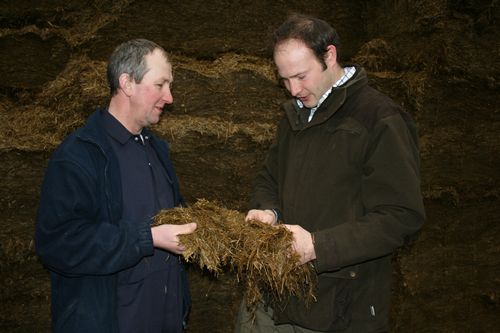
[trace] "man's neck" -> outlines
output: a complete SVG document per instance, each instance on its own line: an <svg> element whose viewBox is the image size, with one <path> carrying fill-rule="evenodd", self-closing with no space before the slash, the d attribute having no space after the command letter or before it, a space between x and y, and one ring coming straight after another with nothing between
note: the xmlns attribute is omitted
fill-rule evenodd
<svg viewBox="0 0 500 333"><path fill-rule="evenodd" d="M143 128L138 127L134 122L131 116L130 108L127 102L129 101L124 101L118 96L113 96L109 104L108 108L108 112L115 118L131 133L135 135L140 134Z"/></svg>
<svg viewBox="0 0 500 333"><path fill-rule="evenodd" d="M331 83L331 87L332 86L337 82L345 75L344 68L338 63L336 63L333 68L333 82Z"/></svg>

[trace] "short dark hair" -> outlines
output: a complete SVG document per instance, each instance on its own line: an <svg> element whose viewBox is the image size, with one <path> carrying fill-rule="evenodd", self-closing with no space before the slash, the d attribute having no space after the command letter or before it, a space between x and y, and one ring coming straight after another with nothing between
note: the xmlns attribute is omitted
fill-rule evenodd
<svg viewBox="0 0 500 333"><path fill-rule="evenodd" d="M325 21L317 18L299 14L293 14L283 23L277 28L272 37L270 45L271 52L273 52L278 44L290 39L295 39L301 41L312 50L322 65L324 70L326 68L326 64L324 58L328 45L334 45L337 49L337 60L340 61L339 53L340 43L340 39L335 29Z"/></svg>
<svg viewBox="0 0 500 333"><path fill-rule="evenodd" d="M135 39L123 43L116 47L109 59L107 67L107 78L111 96L113 96L117 93L119 86L119 78L121 74L125 73L129 74L136 83L140 83L148 70L145 58L146 55L151 54L154 50L159 49L168 61L168 54L161 46L151 41L144 39Z"/></svg>

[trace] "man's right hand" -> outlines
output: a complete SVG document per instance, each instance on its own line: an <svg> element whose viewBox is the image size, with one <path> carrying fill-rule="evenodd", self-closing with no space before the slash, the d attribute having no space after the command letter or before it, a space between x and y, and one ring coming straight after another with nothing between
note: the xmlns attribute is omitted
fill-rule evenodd
<svg viewBox="0 0 500 333"><path fill-rule="evenodd" d="M177 254L181 254L185 250L185 246L181 244L179 240L178 235L185 234L189 234L194 232L197 226L196 223L189 223L181 225L166 224L153 227L151 229L153 241L153 245L158 248L164 249Z"/></svg>
<svg viewBox="0 0 500 333"><path fill-rule="evenodd" d="M253 220L257 220L271 225L275 225L278 223L277 218L275 214L272 210L268 209L267 210L263 210L251 209L247 214L245 218L245 221Z"/></svg>

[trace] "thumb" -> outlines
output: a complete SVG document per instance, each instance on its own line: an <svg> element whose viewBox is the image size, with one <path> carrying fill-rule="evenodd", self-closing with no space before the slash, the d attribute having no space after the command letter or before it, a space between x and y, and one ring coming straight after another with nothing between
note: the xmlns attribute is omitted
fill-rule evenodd
<svg viewBox="0 0 500 333"><path fill-rule="evenodd" d="M179 234L189 234L195 231L197 227L197 224L193 222L191 223L189 223L181 225L181 227L178 233Z"/></svg>

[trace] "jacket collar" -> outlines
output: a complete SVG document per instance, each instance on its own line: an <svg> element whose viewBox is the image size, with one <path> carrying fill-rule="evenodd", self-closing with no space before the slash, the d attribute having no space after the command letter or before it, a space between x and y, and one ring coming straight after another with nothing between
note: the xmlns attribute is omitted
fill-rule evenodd
<svg viewBox="0 0 500 333"><path fill-rule="evenodd" d="M367 85L368 81L366 71L361 67L357 65L348 65L356 67L356 74L343 85L339 87L332 88L332 91L325 101L321 105L316 112L311 122L307 122L307 117L305 117L304 113L309 114L309 109L299 107L294 99L289 100L284 103L283 106L292 130L301 130L320 124L324 122L334 115L337 111L344 103L346 99L362 87Z"/></svg>
<svg viewBox="0 0 500 333"><path fill-rule="evenodd" d="M98 107L96 111L89 116L83 128L80 129L77 133L77 137L85 141L89 141L95 143L101 147L105 147L109 146L109 144L106 137L106 133L104 129L104 112L107 112L107 108Z"/></svg>
<svg viewBox="0 0 500 333"><path fill-rule="evenodd" d="M111 115L105 115L108 111L107 108L102 107L98 107L96 111L90 115L84 127L80 129L77 135L81 140L93 142L99 146L106 152L111 148L110 144L108 141L104 123L105 121L105 117ZM151 131L146 128L142 129L142 134L149 136L150 139L154 141L154 136Z"/></svg>

